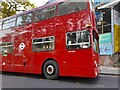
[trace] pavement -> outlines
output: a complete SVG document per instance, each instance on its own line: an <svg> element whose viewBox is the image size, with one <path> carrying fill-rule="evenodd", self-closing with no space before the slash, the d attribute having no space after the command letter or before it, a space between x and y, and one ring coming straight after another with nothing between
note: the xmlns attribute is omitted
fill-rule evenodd
<svg viewBox="0 0 120 90"><path fill-rule="evenodd" d="M112 67L105 66L101 66L100 69L100 71L101 69L100 74L106 74L109 75L107 74L114 75L120 75L120 68Z"/></svg>

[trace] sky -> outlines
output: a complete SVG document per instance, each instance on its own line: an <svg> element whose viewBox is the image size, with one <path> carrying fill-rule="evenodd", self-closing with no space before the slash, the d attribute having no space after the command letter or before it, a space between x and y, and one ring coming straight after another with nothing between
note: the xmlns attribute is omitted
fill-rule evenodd
<svg viewBox="0 0 120 90"><path fill-rule="evenodd" d="M48 0L29 0L30 2L31 3L32 3L37 7L44 5L47 1L48 3Z"/></svg>

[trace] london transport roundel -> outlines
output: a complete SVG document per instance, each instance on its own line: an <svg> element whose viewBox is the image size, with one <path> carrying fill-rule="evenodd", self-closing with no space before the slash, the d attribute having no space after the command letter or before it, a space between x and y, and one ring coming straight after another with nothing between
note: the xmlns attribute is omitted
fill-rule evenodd
<svg viewBox="0 0 120 90"><path fill-rule="evenodd" d="M19 46L19 49L22 50L25 48L25 44L23 43L22 42Z"/></svg>

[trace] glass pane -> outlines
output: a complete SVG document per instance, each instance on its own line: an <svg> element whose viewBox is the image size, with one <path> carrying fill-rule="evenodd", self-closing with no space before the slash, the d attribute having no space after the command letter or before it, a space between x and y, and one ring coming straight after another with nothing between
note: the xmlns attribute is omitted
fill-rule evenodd
<svg viewBox="0 0 120 90"><path fill-rule="evenodd" d="M25 20L23 16L19 16L17 19L17 26L24 25L25 24Z"/></svg>
<svg viewBox="0 0 120 90"><path fill-rule="evenodd" d="M34 43L38 42L42 42L42 39L34 39L33 42Z"/></svg>
<svg viewBox="0 0 120 90"><path fill-rule="evenodd" d="M3 29L5 29L10 28L15 26L15 24L16 18L10 18L12 19L7 19L9 20L4 21L3 25Z"/></svg>
<svg viewBox="0 0 120 90"><path fill-rule="evenodd" d="M17 20L17 26L18 26L30 23L32 22L32 13L28 13L30 14L26 14L18 17Z"/></svg>
<svg viewBox="0 0 120 90"><path fill-rule="evenodd" d="M51 6L40 10L37 10L35 14L35 21L43 20L51 18L55 16L55 6Z"/></svg>
<svg viewBox="0 0 120 90"><path fill-rule="evenodd" d="M45 13L45 19L48 19L54 17L55 13L55 11L53 10L51 11L49 11Z"/></svg>
<svg viewBox="0 0 120 90"><path fill-rule="evenodd" d="M87 32L82 32L80 33L81 35L81 41L84 42L89 42L89 38Z"/></svg>
<svg viewBox="0 0 120 90"><path fill-rule="evenodd" d="M76 33L68 33L67 36L67 44L75 44L76 42Z"/></svg>
<svg viewBox="0 0 120 90"><path fill-rule="evenodd" d="M28 23L32 22L32 13L28 13L30 14L26 14L25 16L26 20L26 23Z"/></svg>
<svg viewBox="0 0 120 90"><path fill-rule="evenodd" d="M69 11L70 11L68 7L69 7L68 2L63 2L65 3L60 3L58 6L58 15L63 15L69 13Z"/></svg>
<svg viewBox="0 0 120 90"><path fill-rule="evenodd" d="M12 53L13 51L13 47L14 49L13 43L9 42L11 43L2 43L0 46L0 50L1 48L0 53L3 54Z"/></svg>
<svg viewBox="0 0 120 90"><path fill-rule="evenodd" d="M70 2L71 1L67 2L61 3L58 5L58 15L62 15L67 14L74 12L80 11L86 9L87 7L87 3L85 2L72 2L74 1Z"/></svg>

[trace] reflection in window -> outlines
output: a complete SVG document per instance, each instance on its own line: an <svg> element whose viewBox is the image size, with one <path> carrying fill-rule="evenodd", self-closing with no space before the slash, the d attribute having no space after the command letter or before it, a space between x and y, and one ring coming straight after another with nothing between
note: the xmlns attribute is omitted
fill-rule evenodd
<svg viewBox="0 0 120 90"><path fill-rule="evenodd" d="M32 15L34 14L31 13L27 13L29 14L22 15L17 18L17 26L18 26L30 23L32 22Z"/></svg>
<svg viewBox="0 0 120 90"><path fill-rule="evenodd" d="M54 37L52 36L49 37L37 38L33 40L33 51L45 51L54 50Z"/></svg>
<svg viewBox="0 0 120 90"><path fill-rule="evenodd" d="M14 52L13 51L13 43L9 42L5 43L0 43L0 54L6 54Z"/></svg>
<svg viewBox="0 0 120 90"><path fill-rule="evenodd" d="M67 33L67 49L73 49L86 48L90 47L90 38L89 31L87 30L82 30L84 31L71 32Z"/></svg>
<svg viewBox="0 0 120 90"><path fill-rule="evenodd" d="M3 28L1 29L7 29L15 26L15 24L16 18L10 18L12 19L5 20L3 23Z"/></svg>
<svg viewBox="0 0 120 90"><path fill-rule="evenodd" d="M62 15L67 14L74 12L77 12L83 10L87 8L87 3L85 2L75 2L71 1L73 2L63 2L58 5L58 15Z"/></svg>
<svg viewBox="0 0 120 90"><path fill-rule="evenodd" d="M43 20L51 18L55 16L55 6L52 6L42 9L36 11L35 16L35 21Z"/></svg>

